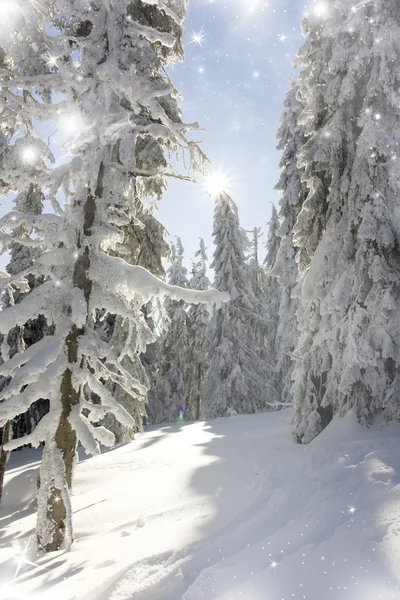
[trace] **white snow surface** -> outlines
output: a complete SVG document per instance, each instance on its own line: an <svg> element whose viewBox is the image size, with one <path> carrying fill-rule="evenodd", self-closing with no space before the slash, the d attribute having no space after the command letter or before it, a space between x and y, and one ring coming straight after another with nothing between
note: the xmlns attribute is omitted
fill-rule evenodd
<svg viewBox="0 0 400 600"><path fill-rule="evenodd" d="M35 523L34 493L40 450L25 450L13 453L6 477L5 496L0 511L0 597L4 600L368 600L400 599L400 424L365 429L359 426L353 413L336 420L309 446L295 445L291 438L288 411L163 427L137 436L136 441L79 463L72 497L76 542L71 551L38 556L31 546Z"/></svg>

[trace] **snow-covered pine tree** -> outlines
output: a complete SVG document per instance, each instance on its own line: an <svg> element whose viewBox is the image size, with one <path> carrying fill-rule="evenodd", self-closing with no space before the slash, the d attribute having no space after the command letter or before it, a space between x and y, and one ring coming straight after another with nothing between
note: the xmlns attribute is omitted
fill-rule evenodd
<svg viewBox="0 0 400 600"><path fill-rule="evenodd" d="M34 265L5 282L24 291L30 274L44 280L19 303L0 312L0 331L5 337L11 329L41 315L54 326L56 331L0 366L0 375L13 378L1 395L0 426L26 410L32 403L45 396L49 397L50 409L31 435L7 444L8 451L28 442L35 446L45 441L40 473L37 536L39 546L49 552L73 541L70 495L78 440L90 454L99 451L98 441L109 446L114 437L103 427L94 426L110 411L124 424L133 426L133 420L102 383L108 380L116 381L134 396L145 394L144 386L127 372L121 363L123 357L144 345L142 339L132 340L144 323L142 311L132 312L132 303L139 298L141 303L164 293L176 299L212 303L227 300L227 295L214 291L197 292L168 285L140 266L133 266L106 252L121 250L123 243L121 229L134 215L134 198L138 190L148 190L148 186L163 186L168 167L153 169L152 157L157 149L187 149L196 166L198 148L186 138L187 126L180 120L178 107L172 119L165 106L174 95L169 79L160 75L164 66L181 56L181 30L185 14L185 1L157 2L114 0L77 3L70 0L19 3L18 17L9 25L5 59L13 74L1 73L0 111L5 117L14 112L22 126L17 140L10 136L1 156L0 173L2 192L26 189L27 171L35 173L37 183L55 203L56 193L63 189L67 204L61 214L28 215L15 210L0 219L1 240L5 247L16 242L39 249ZM82 124L71 143L72 160L50 170L43 160L52 158L48 145L30 125L33 120L57 119L60 112L75 116ZM127 321L128 343L121 349L102 341L95 326L97 312L100 308ZM150 155L146 166L136 161L137 145L148 145ZM157 28L143 24L144 16L156 11ZM11 234L21 226L33 234L20 239ZM29 52L22 52L18 42L21 36L30 43ZM53 19L52 29L48 27L49 14ZM48 68L43 75L43 60Z"/></svg>
<svg viewBox="0 0 400 600"><path fill-rule="evenodd" d="M294 425L298 441L308 442L326 426L335 414L343 415L353 407L362 422L369 423L379 413L390 419L400 415L399 345L400 333L400 264L398 258L400 238L399 209L400 76L396 65L399 60L400 14L397 0L378 0L355 3L350 0L336 0L328 4L324 15L314 12L303 22L307 41L300 53L301 72L299 82L304 109L301 119L305 126L306 143L299 154L309 192L295 226L295 242L305 253L310 266L302 281L299 352L302 361L296 361L294 393Z"/></svg>
<svg viewBox="0 0 400 600"><path fill-rule="evenodd" d="M273 204L271 210L271 218L268 227L268 235L266 245L266 256L264 262L263 269L260 275L260 285L257 291L256 297L263 310L260 326L263 335L264 359L267 364L270 389L270 397L268 401L271 405L276 405L281 403L281 388L276 366L277 358L276 339L279 320L279 308L281 293L280 286L276 276L272 272L275 265L280 240L276 233L280 226L280 222L276 208Z"/></svg>
<svg viewBox="0 0 400 600"><path fill-rule="evenodd" d="M166 322L160 345L160 353L155 386L149 398L149 417L152 423L162 423L174 421L178 414L179 405L186 409L188 397L188 373L189 365L188 361L189 343L189 319L187 310L184 302L174 300L167 297L164 303L164 309L166 317ZM188 288L187 269L183 266L184 250L180 238L177 238L176 244L171 244L172 263L167 272L168 281L170 285L178 286L182 288Z"/></svg>
<svg viewBox="0 0 400 600"><path fill-rule="evenodd" d="M294 353L298 340L297 311L299 307L297 284L299 280L299 268L302 273L307 265L306 257L302 254L302 249L297 247L294 240L294 230L298 216L308 193L307 186L302 180L303 169L298 164L300 151L305 142L304 127L298 120L303 110L303 105L299 98L300 92L299 85L292 82L286 95L281 123L278 133L279 142L278 149L282 151L282 158L280 163L281 171L280 179L275 189L283 194L280 200L280 217L281 223L275 234L280 238L278 253L275 253L274 264L270 264L271 275L277 278L279 285L279 306L274 308L274 314L277 321L277 328L275 342L275 383L281 403L287 404L292 402L292 374L296 357Z"/></svg>
<svg viewBox="0 0 400 600"><path fill-rule="evenodd" d="M207 357L205 351L205 337L207 328L210 318L210 311L203 305L192 305L189 310L189 336L188 383L188 394L185 414L186 420L198 420L202 418L203 412L203 407L202 409L204 381L208 365ZM192 277L189 283L190 289L206 290L210 288L211 284L207 276L208 260L204 240L200 238L200 246L195 255L195 261L193 262Z"/></svg>
<svg viewBox="0 0 400 600"><path fill-rule="evenodd" d="M42 210L43 193L37 182L37 176L45 167L44 161L37 160L35 168L31 167L32 148L28 147L24 149L15 138L21 126L20 119L19 104L29 102L29 96L25 91L18 99L14 100L6 95L0 99L0 166L3 176L0 180L0 195L5 195L11 190L19 191L14 201L18 211L36 214L40 214ZM31 55L31 48L34 43L38 52L45 50L43 40L29 20L23 21L17 3L13 9L9 6L9 14L18 21L19 34L10 38L6 15L2 15L4 21L0 25L0 79L7 80L18 77L19 73L15 63L20 60L24 60L27 75L47 71L42 59L38 61L37 54ZM7 421L0 427L1 437L0 462L0 501L2 494L5 469L9 455L6 444L14 437L20 437L26 433L30 433L32 429L48 409L47 401L39 399L25 413ZM45 330L45 323L42 316L11 329L6 335L1 335L1 364L28 346L42 338ZM6 236L6 240L0 239L3 243L4 249L10 248L11 259L5 270L11 277L31 267L34 256L34 250L17 242L12 242L12 236ZM11 284L5 286L1 300L2 310L19 302L36 284L36 278L29 275L21 290ZM23 117L24 128L29 132L33 130L32 116L28 109ZM0 391L10 383L10 376L0 376ZM22 225L15 232L16 237L24 236L24 229ZM19 168L24 170L24 177L20 180L16 172ZM13 64L6 52L12 45Z"/></svg>
<svg viewBox="0 0 400 600"><path fill-rule="evenodd" d="M35 319L27 321L23 327L17 327L10 331L7 337L7 342L9 346L8 356L11 358L16 354L42 339L49 329L42 315ZM13 422L13 437L18 438L31 433L40 420L48 411L48 400L40 399L29 407L26 413L15 418ZM23 213L38 215L42 213L44 196L42 190L32 181L27 191L19 195L15 201L16 209ZM12 276L17 275L30 267L35 259L35 250L18 243L14 243L11 248L11 259L5 270ZM24 296L19 290L10 286L4 300L3 308L19 303ZM29 290L34 289L39 282L32 276L28 276ZM18 237L24 236L23 226L16 233Z"/></svg>
<svg viewBox="0 0 400 600"><path fill-rule="evenodd" d="M231 302L217 310L211 318L206 335L206 347L209 366L204 385L204 417L215 417L238 413L254 413L265 409L268 401L269 383L265 374L265 362L260 359L256 341L257 337L254 325L257 321L254 317L257 313L256 301L252 288L244 251L248 244L244 231L240 227L237 208L233 201L224 191L217 196L214 217L214 227L213 232L215 243L214 261L211 266L215 272L215 285L230 294Z"/></svg>
<svg viewBox="0 0 400 600"><path fill-rule="evenodd" d="M250 239L245 240L245 254L247 258L249 281L254 299L253 313L248 315L252 327L254 332L254 349L264 365L265 370L263 376L268 383L270 393L268 399L266 399L267 404L271 405L276 402L275 391L273 384L274 374L274 343L276 328L276 320L273 314L273 307L277 300L277 294L275 290L277 283L275 278L271 278L266 267L260 263L259 259L260 249L260 240L263 235L261 227L257 227L250 231L246 231Z"/></svg>
<svg viewBox="0 0 400 600"><path fill-rule="evenodd" d="M167 234L165 227L154 216L153 204L145 205L138 200L136 208L135 220L130 223L126 231L126 242L130 255L125 258L128 262L144 267L154 275L164 280L166 275L162 260L170 260L170 248L165 238ZM157 365L160 347L159 336L155 335L156 325L154 315L160 309L157 302L148 302L142 309L147 324L155 338L153 342L147 345L146 351L141 356L141 360L144 367L149 384L149 389L153 388L155 384L154 376Z"/></svg>
<svg viewBox="0 0 400 600"><path fill-rule="evenodd" d="M135 201L135 216L123 230L125 237L125 243L123 258L130 264L142 266L158 277L165 278L165 272L161 259L170 257L170 249L165 239L166 230L152 214L153 202L146 205L137 197ZM139 298L131 310L142 311L145 320L140 332L136 332L132 343L133 351L123 359L122 363L125 369L148 389L153 389L156 383L154 375L157 367L157 353L161 342L154 334L155 324L152 316L154 302L150 301L143 306ZM112 413L108 413L102 422L105 427L115 435L115 443L123 443L133 439L135 431L142 431L144 419L146 418L145 405L148 399L146 395L134 397L128 393L117 383L109 380L107 387L118 401L134 419L135 423L134 427L121 424ZM122 348L127 342L127 330L125 320L111 315L105 315L104 324L104 338L109 342ZM136 343L138 336L143 340L143 345L139 348ZM159 168L164 166L164 155L161 153ZM147 193L151 193L151 188L147 188ZM158 194L157 188L152 192Z"/></svg>

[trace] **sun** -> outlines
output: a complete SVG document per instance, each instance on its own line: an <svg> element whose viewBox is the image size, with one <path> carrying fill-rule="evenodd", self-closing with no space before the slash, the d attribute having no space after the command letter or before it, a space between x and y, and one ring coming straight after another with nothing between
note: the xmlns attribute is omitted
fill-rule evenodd
<svg viewBox="0 0 400 600"><path fill-rule="evenodd" d="M0 16L1 20L5 19L12 16L17 13L20 9L20 7L19 3L15 0L1 0L0 5Z"/></svg>
<svg viewBox="0 0 400 600"><path fill-rule="evenodd" d="M221 171L211 171L207 176L204 181L204 187L206 192L211 196L217 196L223 192L228 190L230 186L230 182L227 175Z"/></svg>
<svg viewBox="0 0 400 600"><path fill-rule="evenodd" d="M328 11L328 5L324 2L318 2L314 5L313 9L313 13L317 16L319 17L323 17L327 15Z"/></svg>

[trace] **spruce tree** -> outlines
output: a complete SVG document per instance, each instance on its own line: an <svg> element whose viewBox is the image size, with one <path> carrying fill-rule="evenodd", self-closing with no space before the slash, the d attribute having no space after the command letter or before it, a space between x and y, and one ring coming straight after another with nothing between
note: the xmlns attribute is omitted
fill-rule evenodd
<svg viewBox="0 0 400 600"><path fill-rule="evenodd" d="M283 194L280 200L280 224L275 232L279 239L279 248L270 267L271 275L277 278L279 286L279 305L274 307L273 315L277 322L275 342L275 384L281 404L290 404L292 400L292 375L295 361L299 359L295 352L298 341L298 333L297 312L299 308L298 296L301 292L298 287L300 275L308 267L305 252L297 245L294 231L298 216L307 197L308 189L302 178L303 170L299 164L299 154L305 142L304 126L300 122L300 116L304 110L301 102L299 84L292 82L286 95L281 123L278 133L279 142L278 149L282 151L280 179L275 189Z"/></svg>
<svg viewBox="0 0 400 600"><path fill-rule="evenodd" d="M254 325L257 314L256 300L253 292L244 250L248 246L248 241L239 223L237 208L233 201L224 191L217 196L214 217L214 227L213 232L215 243L214 261L211 266L215 272L214 285L230 294L231 302L215 311L210 321L206 335L206 348L209 366L204 385L204 412L206 417L217 417L236 413L241 414L254 413L266 408L268 397L268 381L265 375L265 364L260 358L257 346L257 337Z"/></svg>
<svg viewBox="0 0 400 600"><path fill-rule="evenodd" d="M134 217L136 195L162 191L169 168L152 159L166 150L186 149L196 165L202 156L186 136L188 127L181 121L174 91L163 69L182 55L181 36L186 4L178 0L171 9L166 3L131 2L127 10L124 3L46 1L24 4L9 30L5 61L9 67L1 76L0 111L10 131L16 122L23 124L14 143L10 134L2 148L0 159L1 192L25 191L32 175L54 205L60 189L66 196L66 208L58 214L27 214L15 210L0 219L1 240L6 248L15 243L39 249L34 264L6 281L8 285L25 291L30 275L42 281L21 302L0 312L0 332L6 337L10 330L42 315L56 330L0 365L0 375L12 378L1 394L0 426L27 410L35 400L48 396L51 408L30 436L7 443L6 451L27 443L36 446L45 441L39 481L37 539L40 548L51 552L73 541L72 514L70 495L78 440L89 454L99 452L99 443L111 445L115 438L98 422L110 411L126 426L134 425L133 419L106 388L105 381L114 381L133 397L145 395L146 387L126 370L122 361L144 345L144 338L136 333L146 330L142 312L131 308L163 293L192 302L219 302L228 298L213 291L198 292L168 285L140 266L133 266L110 253L123 250L124 238L121 228ZM76 114L83 124L73 136L70 161L52 168L44 161L53 159L47 142L37 134L33 121L57 119L60 111ZM99 308L126 321L127 342L120 348L103 340L95 325ZM22 225L27 233L22 239L15 234ZM144 151L137 161L138 147ZM146 25L151 14L153 26ZM51 14L52 28L47 26Z"/></svg>
<svg viewBox="0 0 400 600"><path fill-rule="evenodd" d="M205 339L207 327L210 319L210 311L203 305L192 305L189 310L189 337L188 382L188 394L185 415L186 419L191 420L198 420L202 418L203 414L203 403L204 383L205 375L207 371L208 363L205 348ZM205 290L209 289L211 285L207 275L208 261L204 240L200 238L200 245L199 249L196 253L192 271L192 277L189 283L191 289Z"/></svg>
<svg viewBox="0 0 400 600"><path fill-rule="evenodd" d="M6 196L10 190L17 190L15 205L20 212L40 214L43 207L43 193L38 182L38 175L45 167L44 161L37 160L34 169L31 160L30 149L24 148L18 139L13 141L20 128L20 114L15 103L8 102L4 96L0 101L0 166L3 176L0 180L0 194ZM14 12L10 9L10 14L19 29L19 35L14 36L6 14L0 28L0 77L2 81L16 79L20 74L17 64L23 57L27 74L43 73L47 68L38 58L37 52L31 53L33 43L38 51L45 51L44 41L35 29L35 22L24 18L16 4ZM16 238L25 236L25 228L21 225L11 236L3 231L0 237L4 250L10 249L10 261L6 268L10 281L4 281L3 292L1 300L2 310L19 303L39 282L31 274L21 286L14 286L11 281L12 277L30 268L35 257L35 250L17 242ZM48 402L38 399L26 412L0 424L1 445L0 452L0 501L2 496L5 470L9 455L7 444L13 437L19 437L31 431L48 409ZM44 318L40 316L19 326L14 327L1 336L1 350L0 363L4 362L42 338L46 327ZM32 115L27 111L24 115L23 124L27 132L33 132ZM11 377L0 375L0 391L10 384ZM30 102L26 90L22 97L25 102ZM14 66L6 49L14 56L15 61ZM24 177L18 176L21 167L24 171ZM52 158L50 153L45 158Z"/></svg>
<svg viewBox="0 0 400 600"><path fill-rule="evenodd" d="M276 261L280 240L277 234L280 226L280 222L276 208L273 204L271 211L271 217L268 228L268 236L266 244L266 255L261 280L262 285L259 293L263 303L263 327L265 360L267 364L270 389L269 405L276 406L281 404L281 384L280 375L277 370L277 332L279 324L279 308L281 297L281 290L279 282L277 278L273 273Z"/></svg>
<svg viewBox="0 0 400 600"><path fill-rule="evenodd" d="M307 269L301 280L301 305L299 313L300 336L294 374L294 424L297 440L308 443L329 423L335 414L344 415L350 408L355 410L362 423L369 424L378 413L390 420L400 415L399 342L399 297L400 268L398 257L400 234L396 218L399 208L398 148L400 139L399 76L397 66L400 50L396 41L400 34L400 16L397 0L379 0L355 4L349 0L336 0L330 3L325 14L311 13L303 24L307 39L299 58L302 69L299 80L300 94L304 107L300 120L304 124L306 140L300 152L300 165L309 192L295 225L295 242L302 250Z"/></svg>
<svg viewBox="0 0 400 600"><path fill-rule="evenodd" d="M164 303L164 310L166 322L160 345L160 358L156 376L155 390L150 394L149 407L149 416L152 423L162 423L174 421L178 415L179 407L186 409L188 398L188 376L189 364L188 360L189 344L189 319L187 310L184 302L171 299L167 297ZM184 251L181 241L178 237L176 243L171 245L172 263L167 272L167 280L170 285L188 288L187 270L183 265Z"/></svg>

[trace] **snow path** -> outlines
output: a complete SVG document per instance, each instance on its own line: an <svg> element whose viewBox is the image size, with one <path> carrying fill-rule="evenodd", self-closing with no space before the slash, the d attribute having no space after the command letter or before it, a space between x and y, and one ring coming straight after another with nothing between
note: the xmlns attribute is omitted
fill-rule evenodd
<svg viewBox="0 0 400 600"><path fill-rule="evenodd" d="M30 550L26 556L32 564L22 565L14 586L1 590L1 586L14 577L17 564L14 555L24 548L34 526L33 499L37 463L17 464L26 459L33 461L39 456L33 450L14 454L10 463L4 502L0 511L0 597L5 600L205 600L359 600L400 599L400 423L376 430L362 430L351 413L343 420L337 419L311 446L295 446L289 435L288 413L277 413L166 427L140 435L135 442L79 464L73 497L76 543L70 553L60 552L51 556L37 556Z"/></svg>

